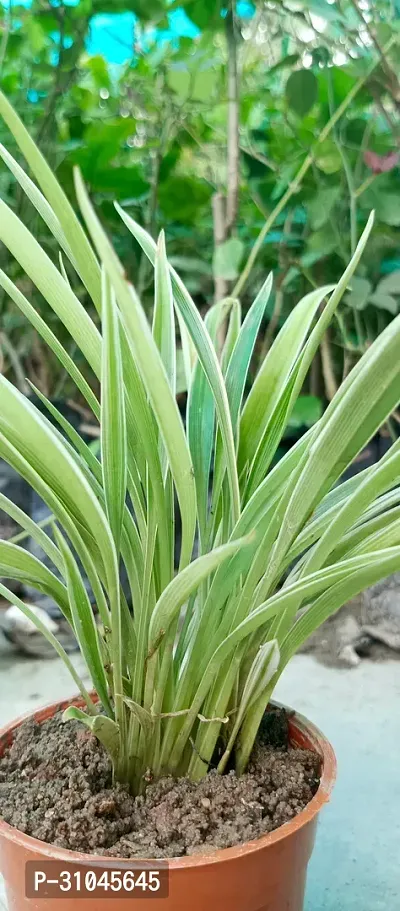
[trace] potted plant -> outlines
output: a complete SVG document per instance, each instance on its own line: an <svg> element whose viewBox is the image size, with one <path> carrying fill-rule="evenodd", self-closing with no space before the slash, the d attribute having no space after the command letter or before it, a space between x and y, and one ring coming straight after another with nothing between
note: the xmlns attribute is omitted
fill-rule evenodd
<svg viewBox="0 0 400 911"><path fill-rule="evenodd" d="M59 725L56 705L36 715L39 725L11 725L2 734L1 856L11 910L43 907L38 897L25 897L22 866L26 861L105 864L114 842L103 840L104 851L71 851L71 844L90 844L86 800L98 828L109 811L117 828L115 802L122 801L137 822L131 857L167 858L175 824L182 856L168 859L169 897L160 898L166 908L300 911L318 812L330 793L335 763L329 743L309 723L294 714L289 718L291 747L307 747L322 760L320 785L306 806L303 801L307 762L296 782L297 805L272 832L260 802L237 796L236 816L256 815L255 836L215 844L206 833L216 787L225 789L216 802L224 814L232 792L251 781L248 768L275 686L288 661L312 631L357 592L400 568L399 498L400 448L396 442L379 462L337 487L336 481L400 400L399 316L386 329L360 360L320 419L276 464L274 457L318 345L356 269L372 227L372 215L352 259L339 283L309 293L295 308L264 359L246 402L243 395L250 360L272 285L269 276L243 321L238 301L225 300L212 307L203 322L181 280L168 263L162 234L157 244L121 209L119 214L155 268L154 320L149 322L95 214L79 173L75 174L78 201L92 244L49 168L9 103L1 96L0 110L38 183L34 183L8 153L2 155L64 251L58 270L7 204L0 202L0 237L67 328L101 386L100 402L51 329L2 271L0 283L58 357L100 425L100 459L49 401L50 420L4 378L0 376L0 453L37 491L54 515L53 538L20 511L18 519L53 561L54 572L16 545L0 541L0 565L3 576L25 580L53 598L72 627L91 676L94 694L89 693L49 628L41 629L70 669L81 697L62 707L65 725ZM204 801L191 816L206 834L191 853L185 848L176 796L167 798L178 779L191 799ZM52 820L59 808L46 789L58 787L63 764L72 768L67 789L78 810L71 830L64 819L51 845ZM176 352L175 315L179 325L189 392L185 427L175 402ZM86 792L91 761L99 779L111 766L115 791L105 784L100 803ZM74 293L74 269L90 294L98 312L101 333ZM179 511L182 529L178 572L174 572L174 517ZM2 584L0 593L41 627L34 613ZM120 902L114 892L102 907L137 908L137 896ZM129 578L132 611L120 585L121 565ZM82 575L89 580L101 623L95 621ZM146 809L155 821L154 854L150 854ZM216 354L222 320L229 323L221 354ZM38 752L43 732L51 761L46 765ZM12 780L17 812L13 814L5 762ZM62 908L77 908L79 898L63 898ZM24 815L21 787L31 810ZM84 766L74 766L77 754L84 756ZM166 816L153 801L158 793ZM276 810L283 792L274 795Z"/></svg>

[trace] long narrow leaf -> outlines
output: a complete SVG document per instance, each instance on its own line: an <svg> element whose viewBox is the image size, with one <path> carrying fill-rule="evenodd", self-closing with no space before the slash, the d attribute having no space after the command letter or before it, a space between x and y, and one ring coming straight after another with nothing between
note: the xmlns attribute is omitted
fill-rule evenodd
<svg viewBox="0 0 400 911"><path fill-rule="evenodd" d="M96 417L99 418L100 414L100 407L95 395L84 377L75 364L73 360L46 323L22 293L14 284L2 270L0 270L0 284L13 301L33 326L56 356L61 365L63 366L83 396Z"/></svg>
<svg viewBox="0 0 400 911"><path fill-rule="evenodd" d="M119 334L119 318L115 300L106 275L102 274L102 319L103 341L101 412L101 446L103 482L107 515L114 540L117 553L119 553L127 484L127 451L124 384Z"/></svg>
<svg viewBox="0 0 400 911"><path fill-rule="evenodd" d="M94 302L100 311L101 294L100 289L100 270L94 254L87 237L67 197L61 188L53 172L20 119L4 95L0 91L0 114L6 123L38 182L55 215L58 219L72 252L80 274Z"/></svg>
<svg viewBox="0 0 400 911"><path fill-rule="evenodd" d="M113 710L109 698L107 680L101 658L98 638L99 634L96 625L92 608L76 562L65 539L55 525L54 530L55 538L64 561L69 602L74 628L81 651L86 663L94 685L104 708L109 716L113 717Z"/></svg>
<svg viewBox="0 0 400 911"><path fill-rule="evenodd" d="M33 236L6 204L0 199L0 239L26 272L65 326L80 348L96 375L100 377L100 339L99 334L92 320L58 270Z"/></svg>
<svg viewBox="0 0 400 911"><path fill-rule="evenodd" d="M127 326L134 349L137 362L158 421L167 453L178 496L182 521L182 539L181 566L187 565L192 553L196 522L196 494L191 460L179 412L170 388L166 374L145 315L133 289L125 279L122 268L92 208L79 173L76 178L78 197L84 217L93 236L94 242L115 290L125 325Z"/></svg>
<svg viewBox="0 0 400 911"><path fill-rule="evenodd" d="M240 508L240 500L236 464L234 440L227 396L222 374L216 353L208 334L205 329L195 305L176 272L171 268L172 282L175 304L186 326L215 398L215 404L223 441L232 502L232 513L234 521L238 519ZM151 237L118 206L115 206L121 217L152 263L154 263L156 247Z"/></svg>

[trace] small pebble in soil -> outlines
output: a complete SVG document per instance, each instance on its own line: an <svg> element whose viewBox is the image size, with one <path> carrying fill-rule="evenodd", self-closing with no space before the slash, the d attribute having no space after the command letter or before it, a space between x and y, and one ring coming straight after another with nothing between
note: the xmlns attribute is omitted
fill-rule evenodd
<svg viewBox="0 0 400 911"><path fill-rule="evenodd" d="M143 857L166 858L205 853L253 840L290 820L306 806L316 791L319 783L320 759L314 752L287 747L287 718L268 719L262 728L260 742L255 748L247 772L238 778L233 771L221 776L211 770L200 783L166 777L149 785L144 795L134 798L123 785L113 785L110 762L103 748L90 732L74 721L64 724L59 714L40 725L30 719L19 728L13 743L0 760L0 814L5 821L37 839L68 849L119 857ZM270 726L272 746L266 745Z"/></svg>

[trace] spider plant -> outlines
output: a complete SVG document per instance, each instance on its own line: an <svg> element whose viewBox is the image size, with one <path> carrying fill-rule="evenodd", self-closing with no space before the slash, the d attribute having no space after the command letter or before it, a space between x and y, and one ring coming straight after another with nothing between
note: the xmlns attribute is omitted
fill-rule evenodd
<svg viewBox="0 0 400 911"><path fill-rule="evenodd" d="M200 779L217 759L220 774L234 760L238 774L245 770L266 705L285 666L310 633L358 592L400 568L400 444L395 443L379 463L338 486L339 477L400 400L400 317L395 318L359 361L317 424L277 463L274 456L317 349L359 262L372 227L372 215L341 281L308 294L294 309L263 361L247 399L243 396L251 357L273 283L269 275L243 320L238 300L224 300L212 307L203 321L182 281L168 263L163 233L157 243L118 206L120 217L151 262L155 276L154 310L151 326L98 219L78 171L75 176L76 194L87 234L50 169L6 98L0 97L0 111L35 178L35 184L3 147L0 154L62 248L59 269L5 202L0 202L0 237L69 332L101 388L100 400L41 315L2 271L0 284L62 363L100 426L100 454L87 446L66 419L37 389L52 422L4 378L0 377L0 454L30 483L48 505L54 517L53 537L2 496L2 506L35 538L54 565L57 575L16 544L0 541L0 572L4 577L25 580L53 598L73 628L100 703L87 691L60 645L24 603L2 584L0 591L39 627L67 664L83 696L85 709L70 707L64 715L86 723L111 754L115 777L139 792L150 778L166 773ZM186 420L183 424L175 399L177 325L180 332L188 389ZM99 315L93 322L73 289L83 283ZM174 519L179 510L182 530L178 572L174 571ZM119 582L122 564L128 577L131 598L127 600ZM228 324L222 353L217 352L222 321ZM92 598L86 593L82 571L90 582ZM101 623L96 623L91 604L95 602Z"/></svg>

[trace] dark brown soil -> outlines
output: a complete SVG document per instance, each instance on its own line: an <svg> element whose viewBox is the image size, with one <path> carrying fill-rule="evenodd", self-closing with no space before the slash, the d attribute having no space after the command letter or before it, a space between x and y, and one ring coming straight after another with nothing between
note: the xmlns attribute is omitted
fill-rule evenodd
<svg viewBox="0 0 400 911"><path fill-rule="evenodd" d="M12 745L0 761L0 814L7 822L33 837L69 849L120 857L168 858L212 851L252 840L290 820L307 805L318 787L320 761L317 755L309 751L284 747L286 721L269 719L263 727L262 742L256 747L247 773L239 778L232 772L221 777L213 770L198 784L182 779L165 778L148 786L145 796L133 798L124 787L112 785L110 764L107 755L96 739L77 722L62 723L60 714L40 725L33 721L25 722L18 731ZM264 745L271 728L273 747Z"/></svg>

